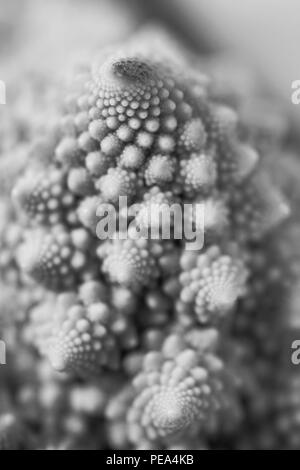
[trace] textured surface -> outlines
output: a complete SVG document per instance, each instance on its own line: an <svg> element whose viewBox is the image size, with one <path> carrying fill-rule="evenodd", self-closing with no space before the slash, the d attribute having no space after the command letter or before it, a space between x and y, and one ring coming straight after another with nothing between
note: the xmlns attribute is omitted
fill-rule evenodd
<svg viewBox="0 0 300 470"><path fill-rule="evenodd" d="M151 51L151 33L136 36L122 47L104 49L94 60L74 70L72 83L62 90L55 115L24 151L20 165L8 165L12 181L5 193L0 236L0 269L8 300L17 292L18 315L10 313L11 299L3 309L10 344L18 344L18 354L11 353L11 365L5 370L0 409L0 448L128 448L151 449L300 447L294 429L297 425L294 396L298 383L282 359L285 337L293 328L292 315L296 302L287 302L299 274L296 237L297 219L293 206L298 195L297 172L288 170L293 165L300 167L293 153L286 171L277 171L284 154L284 119L267 128L243 106L245 95L212 78L213 61L188 60L166 37L160 54ZM196 232L204 229L204 245L190 251L186 237L164 239L159 235L166 226L161 209L175 205L181 208L189 204L180 221L188 220ZM156 230L157 238L136 239L130 229L124 239L119 239L124 215L118 208L119 196L126 196L136 227ZM117 210L117 223L110 240L99 240L97 210L111 203ZM204 209L204 228L199 226L198 204ZM36 439L23 442L19 437L19 429ZM12 403L10 389L18 391ZM170 223L176 228L178 221L175 216ZM12 188L12 205L7 194ZM282 134L276 132L282 122Z"/></svg>

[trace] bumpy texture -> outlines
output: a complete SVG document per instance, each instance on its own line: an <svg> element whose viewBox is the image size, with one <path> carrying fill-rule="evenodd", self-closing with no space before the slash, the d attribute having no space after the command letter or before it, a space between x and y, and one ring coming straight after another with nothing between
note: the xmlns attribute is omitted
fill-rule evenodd
<svg viewBox="0 0 300 470"><path fill-rule="evenodd" d="M295 221L286 223L291 211L283 193L292 186L280 177L276 188L267 168L268 154L275 144L262 143L263 128L247 127L247 113L239 120L236 102L244 98L237 95L233 99L225 85L221 87L203 73L209 64L193 66L178 55L166 41L166 51L152 53L146 35L134 39L121 49L103 51L92 64L82 67L65 93L60 117L26 154L23 175L17 168L12 196L15 206L5 216L9 223L1 226L1 276L5 283L26 294L21 307L23 312L13 330L25 351L26 360L14 359L19 391L16 403L8 406L23 410L19 416L4 413L0 405L0 448L31 447L50 449L91 448L187 449L300 446L291 411L299 406L292 398L299 381L289 377L283 385L290 389L287 395L277 379L277 361L281 354L280 330L290 331L283 314L287 292L299 274L289 261L296 257L292 243L282 241L284 236L291 236ZM109 239L101 239L100 213L113 206L118 216ZM203 241L192 249L188 234L175 235L185 221ZM25 443L19 437L20 430L39 439ZM136 238L136 230L151 230L152 237ZM126 199L129 220L118 203L121 196ZM166 223L164 209L177 209ZM4 379L8 391L13 380L9 373ZM40 360L30 348L29 344L39 350ZM285 221L286 235L279 229ZM35 373L30 366L31 361L36 361ZM162 236L169 227L170 237Z"/></svg>

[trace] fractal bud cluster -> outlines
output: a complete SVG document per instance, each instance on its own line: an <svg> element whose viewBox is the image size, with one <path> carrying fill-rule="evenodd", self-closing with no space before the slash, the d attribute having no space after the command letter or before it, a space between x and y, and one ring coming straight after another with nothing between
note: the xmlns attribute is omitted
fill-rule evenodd
<svg viewBox="0 0 300 470"><path fill-rule="evenodd" d="M168 44L158 52L146 35L137 37L119 47L105 49L91 62L74 71L72 82L61 91L55 119L12 152L9 161L4 154L0 161L10 174L1 209L0 262L3 291L3 335L8 345L8 366L1 368L0 409L0 449L196 449L287 448L300 446L299 403L294 398L300 390L298 375L284 361L285 339L294 327L291 313L294 308L288 300L299 275L295 235L297 221L290 210L297 193L295 174L275 171L285 150L284 138L267 138L262 122L254 129L248 113L239 114L244 97L236 92L236 100L226 99L226 85L221 89L210 74L211 66ZM204 207L204 242L201 248L191 251L185 238L160 238L118 237L118 224L113 238L101 241L97 235L98 208L108 203L115 206L119 220L118 204L120 196L126 197L130 206L137 208L135 217L138 228L147 226L153 206L189 205L190 211L184 214L197 232L197 206ZM157 216L154 221L160 229L164 221ZM298 171L296 157L291 159Z"/></svg>

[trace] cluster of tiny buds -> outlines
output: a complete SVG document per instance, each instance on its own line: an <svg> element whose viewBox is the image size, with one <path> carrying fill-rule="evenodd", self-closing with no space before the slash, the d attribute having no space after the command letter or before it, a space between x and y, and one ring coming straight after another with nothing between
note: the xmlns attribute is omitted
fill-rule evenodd
<svg viewBox="0 0 300 470"><path fill-rule="evenodd" d="M32 280L43 289L43 299L30 306L29 320L24 332L25 341L30 342L61 376L57 383L51 382L48 372L40 372L47 385L41 394L42 407L60 409L61 399L65 407L64 426L74 439L86 431L87 419L93 416L107 422L108 442L117 446L143 448L206 447L206 439L221 413L238 414L239 400L235 402L236 382L229 373L227 344L228 318L232 319L249 292L253 266L249 261L255 244L263 243L267 235L288 217L289 209L284 197L263 172L258 152L242 140L237 113L226 105L215 101L208 79L191 66L184 72L177 63L157 58L131 45L110 55L106 53L83 71L66 94L60 115L47 136L39 138L17 170L24 169L11 192L19 223L11 215L3 214L3 220L9 220L10 229L0 226L0 266L19 266L23 272L22 286L32 286ZM149 238L119 237L119 227L125 216L118 204L123 196L136 211L132 218L139 229L164 229L166 221L161 217L161 208L189 205L183 216L197 234L203 229L204 241L195 251L189 251L185 238ZM109 206L116 210L118 224L112 237L104 241L97 236L100 209ZM0 416L0 448L14 447L19 423L13 415ZM203 227L199 221L199 204L204 214ZM77 385L71 393L68 388L74 378ZM176 216L168 221L175 227Z"/></svg>

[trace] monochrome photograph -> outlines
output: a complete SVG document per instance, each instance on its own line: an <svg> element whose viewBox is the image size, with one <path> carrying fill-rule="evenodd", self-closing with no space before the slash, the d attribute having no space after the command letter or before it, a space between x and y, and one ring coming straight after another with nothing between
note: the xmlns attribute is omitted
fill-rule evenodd
<svg viewBox="0 0 300 470"><path fill-rule="evenodd" d="M101 450L100 463L138 468L147 465L199 465L204 451L300 450L300 4L295 0L209 0L0 0L0 450Z"/></svg>

